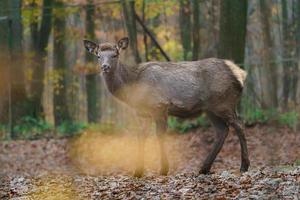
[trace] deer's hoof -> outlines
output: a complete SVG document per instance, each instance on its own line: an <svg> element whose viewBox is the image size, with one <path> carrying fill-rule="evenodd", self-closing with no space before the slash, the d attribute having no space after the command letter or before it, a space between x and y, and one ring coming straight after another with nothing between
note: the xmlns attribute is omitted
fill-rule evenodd
<svg viewBox="0 0 300 200"><path fill-rule="evenodd" d="M242 163L240 169L240 171L241 173L249 171L248 170L250 165L250 161L248 160L243 162Z"/></svg>
<svg viewBox="0 0 300 200"><path fill-rule="evenodd" d="M201 168L199 172L199 174L205 174L205 175L210 173L210 169L206 168Z"/></svg>
<svg viewBox="0 0 300 200"><path fill-rule="evenodd" d="M143 177L144 173L144 171L139 169L137 170L135 170L134 175L134 177L139 178Z"/></svg>
<svg viewBox="0 0 300 200"><path fill-rule="evenodd" d="M244 166L243 164L240 169L240 172L243 173L248 171L249 167L249 165Z"/></svg>

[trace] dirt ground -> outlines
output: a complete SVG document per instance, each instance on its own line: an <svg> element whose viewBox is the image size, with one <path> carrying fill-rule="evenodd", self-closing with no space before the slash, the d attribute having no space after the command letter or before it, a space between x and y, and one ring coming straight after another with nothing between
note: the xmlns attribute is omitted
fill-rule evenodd
<svg viewBox="0 0 300 200"><path fill-rule="evenodd" d="M135 140L130 140L128 134L113 136L102 136L85 133L77 139L47 139L31 141L18 141L0 142L0 199L149 199L300 199L300 133L284 128L279 129L269 126L258 126L246 129L251 165L249 172L239 174L240 156L240 148L237 136L231 131L223 147L214 164L210 175L198 175L199 167L213 145L214 137L213 129L201 129L185 134L174 134L168 137L167 143L170 165L170 174L166 176L159 176L159 161L157 145L153 136L148 137L146 148L146 173L144 177L139 179L131 176L134 166L136 154Z"/></svg>

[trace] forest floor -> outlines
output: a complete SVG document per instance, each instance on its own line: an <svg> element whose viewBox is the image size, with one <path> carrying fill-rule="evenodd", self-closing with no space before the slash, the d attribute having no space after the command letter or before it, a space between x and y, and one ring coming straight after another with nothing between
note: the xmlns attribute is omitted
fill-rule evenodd
<svg viewBox="0 0 300 200"><path fill-rule="evenodd" d="M106 135L85 133L76 139L46 139L31 141L0 141L0 199L149 199L300 199L300 133L292 131L286 128L276 128L269 126L256 126L246 129L251 165L249 172L239 174L240 156L240 148L238 139L232 130L214 164L210 175L198 175L198 170L203 160L213 145L214 135L212 128L196 130L186 134L172 134L167 139L167 149L169 154L170 172L168 176L162 176L158 175L159 167L157 145L153 136L149 136L146 147L146 172L144 177L139 179L131 176L134 165L134 161L136 153L135 140L129 139L128 135Z"/></svg>

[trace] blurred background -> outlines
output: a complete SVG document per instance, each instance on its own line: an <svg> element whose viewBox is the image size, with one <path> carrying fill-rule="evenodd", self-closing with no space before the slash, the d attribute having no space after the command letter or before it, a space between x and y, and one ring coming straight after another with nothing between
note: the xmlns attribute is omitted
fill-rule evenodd
<svg viewBox="0 0 300 200"><path fill-rule="evenodd" d="M130 49L122 54L121 61L129 65L150 61L169 61L197 60L210 57L231 59L245 69L248 73L244 94L239 107L239 114L248 126L259 124L269 124L297 129L298 125L299 100L300 32L300 0L256 0L250 1L228 0L79 0L0 0L0 139L34 139L46 137L57 137L73 135L83 130L114 131L127 126L132 117L131 111L125 106L114 100L106 90L97 69L98 65L97 60L87 53L81 40L87 39L99 42L114 42L127 35L130 39ZM169 128L182 132L201 126L209 126L204 114L197 119L186 121L170 117Z"/></svg>

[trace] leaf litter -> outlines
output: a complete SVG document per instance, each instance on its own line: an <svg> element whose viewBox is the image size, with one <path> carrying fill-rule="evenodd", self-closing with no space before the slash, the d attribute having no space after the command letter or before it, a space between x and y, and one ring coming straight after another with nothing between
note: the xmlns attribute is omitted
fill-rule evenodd
<svg viewBox="0 0 300 200"><path fill-rule="evenodd" d="M134 145L135 140L126 134L119 136L98 136L86 133L82 137L75 139L46 139L31 141L0 141L0 199L120 199L300 199L300 166L296 166L300 159L300 133L283 128L275 131L266 126L256 126L246 130L251 163L250 171L242 174L238 171L240 163L240 150L238 138L231 131L226 141L212 168L212 173L208 175L199 175L198 170L213 144L214 136L213 129L199 129L187 134L173 134L167 140L167 146L170 164L170 174L166 176L159 176L159 158L154 136L149 136L146 147L145 176L139 179L131 176L136 161L135 157L136 149Z"/></svg>

